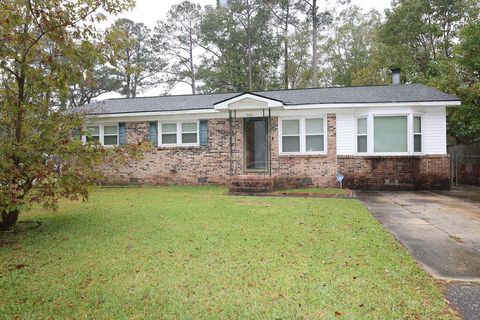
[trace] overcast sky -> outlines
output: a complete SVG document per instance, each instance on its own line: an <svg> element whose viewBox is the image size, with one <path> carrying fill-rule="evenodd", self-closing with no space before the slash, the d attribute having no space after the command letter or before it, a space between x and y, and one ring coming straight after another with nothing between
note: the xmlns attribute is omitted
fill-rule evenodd
<svg viewBox="0 0 480 320"><path fill-rule="evenodd" d="M144 22L148 27L153 27L156 20L164 18L167 12L172 5L184 1L182 0L136 0L136 7L131 11L125 13L121 16L137 22ZM382 11L390 6L391 0L351 0L351 4L357 5L368 10L372 8ZM216 5L216 0L190 0L193 2L201 4L202 6L207 5ZM330 3L334 3L333 1L329 1Z"/></svg>
<svg viewBox="0 0 480 320"><path fill-rule="evenodd" d="M111 24L114 20L120 17L124 17L137 22L142 22L152 29L156 21L165 18L170 7L174 4L182 2L184 0L136 0L136 7L132 10L116 17L110 17L106 22L102 23L102 28L104 28ZM351 0L351 4L357 5L363 8L367 11L373 8L381 12L390 6L391 0ZM172 94L179 94L190 93L189 87L185 85L179 85L170 92ZM192 0L190 1L203 5L216 5L216 0ZM150 89L140 95L145 96L158 95L161 90L159 89ZM115 97L121 97L117 94L113 93L112 94L102 95L100 99ZM329 1L330 3L334 3L333 1Z"/></svg>

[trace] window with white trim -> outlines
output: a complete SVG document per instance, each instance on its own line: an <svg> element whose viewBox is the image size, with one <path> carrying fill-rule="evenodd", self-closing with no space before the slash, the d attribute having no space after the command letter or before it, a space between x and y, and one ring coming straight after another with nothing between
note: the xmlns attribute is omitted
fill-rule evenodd
<svg viewBox="0 0 480 320"><path fill-rule="evenodd" d="M316 119L305 119L305 133L306 139L305 137L306 152L324 152L324 122L322 118L318 118Z"/></svg>
<svg viewBox="0 0 480 320"><path fill-rule="evenodd" d="M114 125L112 126L108 126L106 125L102 128L104 129L103 140L103 144L106 146L113 146L118 144L118 126Z"/></svg>
<svg viewBox="0 0 480 320"><path fill-rule="evenodd" d="M177 143L177 123L163 123L165 124L161 124L161 144L168 145L166 144L171 144L176 145Z"/></svg>
<svg viewBox="0 0 480 320"><path fill-rule="evenodd" d="M87 126L87 131L91 134L84 137L85 138L84 142L97 142L105 146L113 146L118 145L118 135L119 137L118 128L117 124L104 124L98 125Z"/></svg>
<svg viewBox="0 0 480 320"><path fill-rule="evenodd" d="M181 124L182 128L182 144L193 144L197 143L198 135L198 129L197 122L192 122L194 123L183 123Z"/></svg>
<svg viewBox="0 0 480 320"><path fill-rule="evenodd" d="M326 148L325 119L323 118L302 118L296 119L281 119L281 142L280 153L324 153Z"/></svg>
<svg viewBox="0 0 480 320"><path fill-rule="evenodd" d="M297 120L282 120L282 152L288 153L291 152L300 152L300 120L296 119Z"/></svg>
<svg viewBox="0 0 480 320"><path fill-rule="evenodd" d="M86 139L87 142L100 142L100 126L88 126L87 129L90 134L90 136L87 136Z"/></svg>
<svg viewBox="0 0 480 320"><path fill-rule="evenodd" d="M404 153L408 152L408 117L406 116L374 116L374 153Z"/></svg>
<svg viewBox="0 0 480 320"><path fill-rule="evenodd" d="M367 153L368 151L368 120L365 116L361 118L357 118L357 153Z"/></svg>
<svg viewBox="0 0 480 320"><path fill-rule="evenodd" d="M413 119L413 129L414 149L414 153L418 153L422 152L422 120L421 116L414 116Z"/></svg>
<svg viewBox="0 0 480 320"><path fill-rule="evenodd" d="M198 125L198 121L194 122L185 122L163 123L159 124L160 134L159 133L160 144L165 146L174 145L183 145L187 146L198 145L199 141L198 140L199 135L198 131L199 127Z"/></svg>

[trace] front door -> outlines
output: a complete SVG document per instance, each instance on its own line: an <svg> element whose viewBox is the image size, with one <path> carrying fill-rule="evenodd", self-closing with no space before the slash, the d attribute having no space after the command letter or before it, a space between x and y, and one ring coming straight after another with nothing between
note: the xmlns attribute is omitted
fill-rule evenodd
<svg viewBox="0 0 480 320"><path fill-rule="evenodd" d="M268 118L244 118L244 164L245 171L253 171L262 172L267 171L268 167Z"/></svg>

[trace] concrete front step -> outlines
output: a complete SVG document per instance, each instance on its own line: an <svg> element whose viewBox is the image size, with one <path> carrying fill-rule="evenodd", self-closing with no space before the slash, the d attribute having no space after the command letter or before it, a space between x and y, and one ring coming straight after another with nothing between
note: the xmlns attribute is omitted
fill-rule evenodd
<svg viewBox="0 0 480 320"><path fill-rule="evenodd" d="M269 176L251 176L245 175L243 176L238 176L231 179L230 184L229 192L234 193L266 193L274 191L274 178Z"/></svg>

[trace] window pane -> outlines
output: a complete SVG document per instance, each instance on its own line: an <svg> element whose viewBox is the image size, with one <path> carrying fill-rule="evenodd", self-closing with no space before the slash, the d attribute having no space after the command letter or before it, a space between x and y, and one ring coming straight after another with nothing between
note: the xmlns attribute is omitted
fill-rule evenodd
<svg viewBox="0 0 480 320"><path fill-rule="evenodd" d="M358 119L357 120L357 134L367 134L367 118L360 118Z"/></svg>
<svg viewBox="0 0 480 320"><path fill-rule="evenodd" d="M300 150L300 137L296 136L292 136L294 137L282 137L282 152L299 152Z"/></svg>
<svg viewBox="0 0 480 320"><path fill-rule="evenodd" d="M99 126L90 126L87 128L91 135L99 135Z"/></svg>
<svg viewBox="0 0 480 320"><path fill-rule="evenodd" d="M367 151L367 136L357 136L357 152L362 153L368 152Z"/></svg>
<svg viewBox="0 0 480 320"><path fill-rule="evenodd" d="M414 135L414 152L422 152L422 139L421 135Z"/></svg>
<svg viewBox="0 0 480 320"><path fill-rule="evenodd" d="M391 116L387 117L374 117L374 152L407 152L407 116Z"/></svg>
<svg viewBox="0 0 480 320"><path fill-rule="evenodd" d="M197 123L182 123L182 132L196 132L197 130Z"/></svg>
<svg viewBox="0 0 480 320"><path fill-rule="evenodd" d="M162 124L162 133L176 133L177 129L177 125L174 123L170 124Z"/></svg>
<svg viewBox="0 0 480 320"><path fill-rule="evenodd" d="M116 136L117 132L117 127L115 126L105 126L104 129L104 134L115 134Z"/></svg>
<svg viewBox="0 0 480 320"><path fill-rule="evenodd" d="M100 140L98 134L97 136L87 137L86 141L89 142L99 142Z"/></svg>
<svg viewBox="0 0 480 320"><path fill-rule="evenodd" d="M176 144L177 142L177 135L175 134L162 134L162 144Z"/></svg>
<svg viewBox="0 0 480 320"><path fill-rule="evenodd" d="M323 124L323 119L307 119L306 122L306 134L313 134L324 133Z"/></svg>
<svg viewBox="0 0 480 320"><path fill-rule="evenodd" d="M324 136L322 135L311 135L306 137L306 151L309 152L320 151L324 151Z"/></svg>
<svg viewBox="0 0 480 320"><path fill-rule="evenodd" d="M414 133L421 133L421 117L414 117Z"/></svg>
<svg viewBox="0 0 480 320"><path fill-rule="evenodd" d="M285 135L295 135L299 134L299 120L283 120L282 123L282 134Z"/></svg>
<svg viewBox="0 0 480 320"><path fill-rule="evenodd" d="M104 136L104 145L117 145L117 136Z"/></svg>
<svg viewBox="0 0 480 320"><path fill-rule="evenodd" d="M195 133L189 133L185 134L182 134L182 143L197 143L197 134Z"/></svg>

